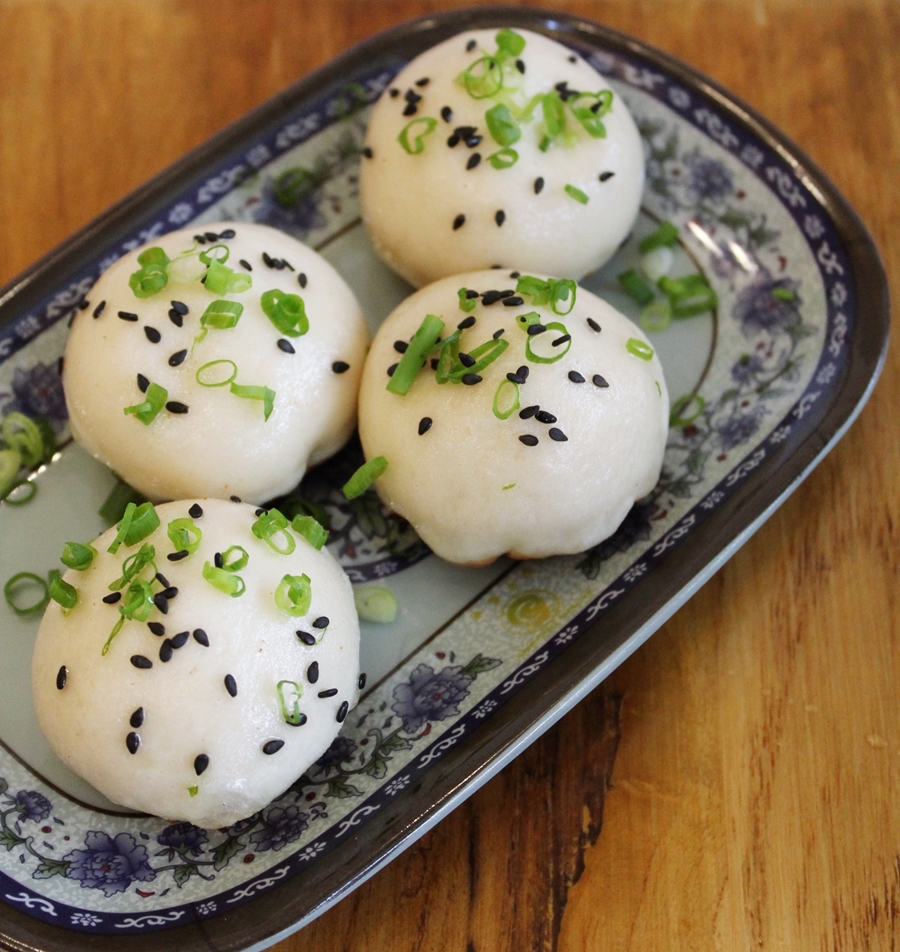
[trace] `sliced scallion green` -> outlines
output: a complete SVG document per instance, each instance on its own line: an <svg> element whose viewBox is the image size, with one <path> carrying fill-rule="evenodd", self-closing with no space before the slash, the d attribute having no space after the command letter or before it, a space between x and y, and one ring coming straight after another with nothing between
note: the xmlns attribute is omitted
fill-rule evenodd
<svg viewBox="0 0 900 952"><path fill-rule="evenodd" d="M186 550L189 554L195 553L202 539L202 531L190 517L181 517L167 523L167 534L174 547L174 551L179 552Z"/></svg>
<svg viewBox="0 0 900 952"><path fill-rule="evenodd" d="M548 332L552 330L560 332L567 337L562 346L553 349L553 353L547 356L539 354L534 351L534 344L542 338L549 339L555 336L548 333L534 336L529 335L526 339L525 353L528 360L535 363L548 364L554 363L562 358L570 349L572 342L566 326L560 322L552 321L545 325Z"/></svg>
<svg viewBox="0 0 900 952"><path fill-rule="evenodd" d="M413 155L423 153L425 146L425 137L432 133L437 126L437 122L434 118L422 116L412 120L403 128L398 136L398 142L408 154Z"/></svg>
<svg viewBox="0 0 900 952"><path fill-rule="evenodd" d="M395 622L398 611L398 602L393 592L385 586L366 586L354 590L354 599L356 610L361 621L383 624Z"/></svg>
<svg viewBox="0 0 900 952"><path fill-rule="evenodd" d="M468 289L464 287L458 290L459 309L467 313L474 310L478 302L477 297L469 297L467 293Z"/></svg>
<svg viewBox="0 0 900 952"><path fill-rule="evenodd" d="M502 420L508 419L520 406L519 385L508 379L502 379L495 392L492 409L495 416Z"/></svg>
<svg viewBox="0 0 900 952"><path fill-rule="evenodd" d="M218 359L204 364L196 371L195 378L198 384L202 386L211 388L230 385L236 378L238 370L236 363L229 359ZM211 369L221 367L224 372L224 365L230 365L231 369L231 374L224 379L216 379L219 372Z"/></svg>
<svg viewBox="0 0 900 952"><path fill-rule="evenodd" d="M707 401L697 393L680 396L672 405L669 420L670 427L682 427L688 425L698 418L704 411Z"/></svg>
<svg viewBox="0 0 900 952"><path fill-rule="evenodd" d="M672 323L672 310L668 299L663 298L652 302L641 309L639 317L639 322L642 329L649 333L657 333L666 329Z"/></svg>
<svg viewBox="0 0 900 952"><path fill-rule="evenodd" d="M152 247L143 251L137 258L140 269L131 274L129 280L129 286L137 298L146 298L156 293L166 286L168 282L168 274L167 270L170 260L164 250L159 247Z"/></svg>
<svg viewBox="0 0 900 952"><path fill-rule="evenodd" d="M645 306L651 303L655 297L654 288L634 269L628 269L617 277L621 286L638 305Z"/></svg>
<svg viewBox="0 0 900 952"><path fill-rule="evenodd" d="M262 294L260 300L263 311L277 329L288 337L298 337L306 334L309 329L309 323L305 311L305 303L299 295L273 289Z"/></svg>
<svg viewBox="0 0 900 952"><path fill-rule="evenodd" d="M398 395L406 395L419 371L423 367L428 356L434 348L438 338L445 325L439 317L429 314L424 319L410 341L387 385L387 390Z"/></svg>
<svg viewBox="0 0 900 952"><path fill-rule="evenodd" d="M230 256L230 250L226 244L219 243L206 248L200 252L199 257L200 261L208 266L215 260L221 264L225 264ZM224 254L212 254L220 250L224 250Z"/></svg>
<svg viewBox="0 0 900 952"><path fill-rule="evenodd" d="M274 596L276 606L283 612L293 617L300 617L308 613L311 603L311 583L309 577L304 574L297 576L286 574L277 587Z"/></svg>
<svg viewBox="0 0 900 952"><path fill-rule="evenodd" d="M120 618L113 628L100 653L105 656L108 652L115 637L121 629L126 619L145 622L155 608L152 589L149 583L145 579L135 578L130 583L119 605Z"/></svg>
<svg viewBox="0 0 900 952"><path fill-rule="evenodd" d="M129 547L134 545L146 538L156 530L161 523L152 502L144 502L134 509L130 522L126 528L123 540L125 545Z"/></svg>
<svg viewBox="0 0 900 952"><path fill-rule="evenodd" d="M222 553L222 571L233 573L242 570L249 562L249 553L240 545L232 545Z"/></svg>
<svg viewBox="0 0 900 952"><path fill-rule="evenodd" d="M343 487L343 493L347 499L355 499L372 486L377 479L388 469L388 460L382 455L369 460L357 469Z"/></svg>
<svg viewBox="0 0 900 952"><path fill-rule="evenodd" d="M45 456L44 437L40 428L36 422L21 412L11 412L4 417L0 428L3 438L8 448L19 453L21 464L27 467L32 467L38 464Z"/></svg>
<svg viewBox="0 0 900 952"><path fill-rule="evenodd" d="M302 686L297 682L286 680L278 681L276 688L280 712L284 721L294 727L302 724L307 720L300 710L300 701L302 697Z"/></svg>
<svg viewBox="0 0 900 952"><path fill-rule="evenodd" d="M717 295L702 274L690 274L679 278L661 277L657 283L659 288L666 294L670 301L674 319L682 319L698 315L714 308L718 302Z"/></svg>
<svg viewBox="0 0 900 952"><path fill-rule="evenodd" d="M65 614L74 609L78 601L78 594L75 587L63 580L61 577L57 576L50 581L49 590L50 598L58 603Z"/></svg>
<svg viewBox="0 0 900 952"><path fill-rule="evenodd" d="M487 160L494 169L501 170L509 168L517 163L519 156L517 151L508 147L504 147L487 157Z"/></svg>
<svg viewBox="0 0 900 952"><path fill-rule="evenodd" d="M572 198L581 204L587 205L589 201L589 196L582 190L570 184L566 184L564 187L564 191Z"/></svg>
<svg viewBox="0 0 900 952"><path fill-rule="evenodd" d="M259 400L263 402L264 416L266 422L273 411L276 392L264 386L242 385L232 382L230 385L230 392L235 395L241 398Z"/></svg>
<svg viewBox="0 0 900 952"><path fill-rule="evenodd" d="M591 137L596 138L606 138L606 128L601 120L612 108L613 94L610 90L603 90L595 94L591 93L582 93L568 100L569 107L573 115Z"/></svg>
<svg viewBox="0 0 900 952"><path fill-rule="evenodd" d="M490 133L494 140L501 146L510 146L521 138L521 130L518 123L513 117L507 105L499 102L485 113L485 119Z"/></svg>
<svg viewBox="0 0 900 952"><path fill-rule="evenodd" d="M468 67L462 74L462 82L469 95L476 99L483 99L495 95L503 87L503 69L494 56L484 55Z"/></svg>
<svg viewBox="0 0 900 952"><path fill-rule="evenodd" d="M47 582L42 578L34 573L23 571L13 575L5 584L3 591L5 600L10 609L18 616L24 617L42 612L50 601L50 596ZM24 601L35 588L36 601Z"/></svg>
<svg viewBox="0 0 900 952"><path fill-rule="evenodd" d="M670 221L664 219L653 232L640 241L639 246L641 253L646 253L658 247L672 247L677 243L679 233L677 227Z"/></svg>
<svg viewBox="0 0 900 952"><path fill-rule="evenodd" d="M293 537L288 530L289 523L287 518L275 507L260 514L251 527L251 530L255 536L268 544L273 551L283 555L289 555L294 551L296 543Z"/></svg>
<svg viewBox="0 0 900 952"><path fill-rule="evenodd" d="M201 326L205 328L209 327L220 329L232 328L236 326L243 312L243 306L240 302L217 299L208 305L200 319Z"/></svg>
<svg viewBox="0 0 900 952"><path fill-rule="evenodd" d="M155 574L155 546L145 543L138 551L124 560L122 568L122 576L107 586L112 591L117 591L122 589L141 573L148 565L152 566Z"/></svg>
<svg viewBox="0 0 900 952"><path fill-rule="evenodd" d="M243 272L237 273L231 268L214 258L209 263L204 283L206 290L214 294L229 294L240 293L249 289L252 285L252 279L250 275Z"/></svg>
<svg viewBox="0 0 900 952"><path fill-rule="evenodd" d="M461 365L449 375L449 379L455 383L460 382L462 377L467 374L480 374L485 368L499 357L509 346L509 342L503 338L489 340L470 351L469 354L476 362L468 367Z"/></svg>
<svg viewBox="0 0 900 952"><path fill-rule="evenodd" d="M0 451L0 498L4 497L16 484L19 471L22 467L22 462L20 454L16 450L4 449Z"/></svg>
<svg viewBox="0 0 900 952"><path fill-rule="evenodd" d="M558 92L554 90L543 95L541 102L543 119L546 135L551 141L562 135L565 129L565 109L564 104Z"/></svg>
<svg viewBox="0 0 900 952"><path fill-rule="evenodd" d="M151 382L145 394L145 399L142 403L124 408L125 415L133 414L143 425L148 425L153 422L164 407L168 399L168 393L166 389L155 383Z"/></svg>
<svg viewBox="0 0 900 952"><path fill-rule="evenodd" d="M634 356L647 361L652 359L654 352L652 348L647 343L636 338L629 338L626 344L626 350Z"/></svg>
<svg viewBox="0 0 900 952"><path fill-rule="evenodd" d="M321 550L327 541L329 533L313 516L307 515L295 515L291 523L291 527L296 533L302 537L317 550Z"/></svg>
<svg viewBox="0 0 900 952"><path fill-rule="evenodd" d="M203 564L202 577L219 590L232 597L239 597L245 592L245 585L242 578L222 568L218 568L208 561Z"/></svg>
<svg viewBox="0 0 900 952"><path fill-rule="evenodd" d="M524 49L526 44L525 38L509 28L502 28L496 34L495 39L498 49L497 59L500 60L518 57Z"/></svg>
<svg viewBox="0 0 900 952"><path fill-rule="evenodd" d="M79 571L83 571L90 567L94 558L97 554L95 549L91 546L75 542L67 542L64 546L60 559L65 566Z"/></svg>

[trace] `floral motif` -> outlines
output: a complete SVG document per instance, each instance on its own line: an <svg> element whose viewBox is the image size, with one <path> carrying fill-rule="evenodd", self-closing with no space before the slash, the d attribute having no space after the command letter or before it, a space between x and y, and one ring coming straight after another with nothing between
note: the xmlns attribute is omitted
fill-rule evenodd
<svg viewBox="0 0 900 952"><path fill-rule="evenodd" d="M799 287L798 282L790 278L773 279L768 272L761 271L751 282L739 292L735 305L734 314L745 336L750 337L760 332L772 333L782 330L791 333L801 325Z"/></svg>
<svg viewBox="0 0 900 952"><path fill-rule="evenodd" d="M190 220L193 215L193 209L191 205L184 202L180 202L173 207L169 214L168 219L169 223L177 227L183 225Z"/></svg>
<svg viewBox="0 0 900 952"><path fill-rule="evenodd" d="M296 791L292 791L262 811L261 818L263 826L249 837L259 852L272 850L277 852L298 839L307 828L311 817L326 816L324 803L315 803L309 813L303 812L298 804L299 795Z"/></svg>
<svg viewBox="0 0 900 952"><path fill-rule="evenodd" d="M394 796L399 792L407 787L410 782L410 776L407 774L394 778L385 788L386 795L390 796Z"/></svg>
<svg viewBox="0 0 900 952"><path fill-rule="evenodd" d="M352 760L359 746L350 738L343 735L338 735L332 742L328 749L316 762L318 766L325 768L338 765Z"/></svg>
<svg viewBox="0 0 900 952"><path fill-rule="evenodd" d="M208 916L217 911L217 904L215 900L211 900L197 904L196 909L197 913L202 916Z"/></svg>
<svg viewBox="0 0 900 952"><path fill-rule="evenodd" d="M101 889L106 897L125 891L135 880L147 882L156 878L156 872L149 866L146 847L138 844L130 834L120 833L114 837L103 831L88 831L84 841L85 849L75 849L63 858L69 865L65 872L66 877L78 881L83 888Z"/></svg>
<svg viewBox="0 0 900 952"><path fill-rule="evenodd" d="M11 385L11 393L0 394L0 399L8 400L3 407L3 413L19 412L28 416L46 419L55 429L59 429L68 418L61 381L56 364L50 365L39 362L27 369L15 368Z"/></svg>
<svg viewBox="0 0 900 952"><path fill-rule="evenodd" d="M403 720L403 728L408 732L417 732L427 721L440 721L459 714L458 704L470 693L468 689L472 679L460 666L449 666L436 673L432 667L423 663L414 669L408 682L396 686L393 691L394 703L391 709Z"/></svg>
<svg viewBox="0 0 900 952"><path fill-rule="evenodd" d="M157 837L157 842L165 848L156 855L168 855L169 859L173 859L175 855L196 857L202 854L208 841L208 834L203 830L188 822L181 822L166 827Z"/></svg>
<svg viewBox="0 0 900 952"><path fill-rule="evenodd" d="M320 841L315 843L307 845L298 854L298 861L307 862L313 859L325 849L325 842Z"/></svg>
<svg viewBox="0 0 900 952"><path fill-rule="evenodd" d="M704 155L697 149L685 156L684 162L688 172L688 187L697 201L718 201L726 197L734 191L734 184L732 175L726 165L717 159Z"/></svg>
<svg viewBox="0 0 900 952"><path fill-rule="evenodd" d="M647 571L647 565L643 561L632 566L624 573L623 578L625 582L633 582L643 576Z"/></svg>
<svg viewBox="0 0 900 952"><path fill-rule="evenodd" d="M45 819L50 815L52 807L50 801L41 794L35 791L19 791L15 796L15 810L25 819L35 822Z"/></svg>
<svg viewBox="0 0 900 952"><path fill-rule="evenodd" d="M103 921L102 918L87 912L80 911L72 913L70 920L73 924L88 927L94 927L98 925Z"/></svg>

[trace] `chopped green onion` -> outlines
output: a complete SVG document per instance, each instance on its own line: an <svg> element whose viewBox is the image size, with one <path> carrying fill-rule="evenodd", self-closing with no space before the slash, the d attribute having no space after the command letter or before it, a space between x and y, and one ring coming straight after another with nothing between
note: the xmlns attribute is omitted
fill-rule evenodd
<svg viewBox="0 0 900 952"><path fill-rule="evenodd" d="M652 359L654 352L652 348L646 343L636 338L629 338L626 344L626 350L633 355L641 359L648 361Z"/></svg>
<svg viewBox="0 0 900 952"><path fill-rule="evenodd" d="M461 365L458 360L461 331L457 329L441 342L437 366L435 374L435 380L440 386L449 381L451 373Z"/></svg>
<svg viewBox="0 0 900 952"><path fill-rule="evenodd" d="M456 383L461 382L462 377L467 374L479 374L505 351L509 345L508 341L502 338L489 340L470 351L469 355L475 359L475 363L467 367L460 364L449 376L450 381Z"/></svg>
<svg viewBox="0 0 900 952"><path fill-rule="evenodd" d="M6 495L16 484L19 471L22 466L22 461L19 452L15 450L5 449L0 451L0 498Z"/></svg>
<svg viewBox="0 0 900 952"><path fill-rule="evenodd" d="M564 316L570 313L574 307L577 290L577 286L574 280L568 279L561 279L557 280L551 279L549 283L551 287L551 308L556 315ZM566 310L560 310L557 305L561 303L569 300L571 294L571 300Z"/></svg>
<svg viewBox="0 0 900 952"><path fill-rule="evenodd" d="M276 392L264 386L242 385L232 382L230 385L230 392L239 397L246 399L254 399L263 401L264 417L266 422L273 411Z"/></svg>
<svg viewBox="0 0 900 952"><path fill-rule="evenodd" d="M121 629L126 619L131 620L146 621L155 607L152 589L149 583L145 580L137 578L132 581L119 605L120 618L114 626L101 651L103 657L107 654L115 637Z"/></svg>
<svg viewBox="0 0 900 952"><path fill-rule="evenodd" d="M529 335L526 339L525 353L527 359L534 363L549 364L560 360L570 349L572 342L565 325L560 322L553 321L546 324L547 331L556 330L569 337L562 346L553 349L559 353L553 353L549 356L543 356L534 352L533 346L540 338L552 336L543 334L534 336Z"/></svg>
<svg viewBox="0 0 900 952"><path fill-rule="evenodd" d="M307 515L295 515L291 523L291 528L317 550L321 550L327 540L329 533L313 516Z"/></svg>
<svg viewBox="0 0 900 952"><path fill-rule="evenodd" d="M209 264L204 282L205 289L214 294L227 294L240 293L249 289L252 285L252 279L250 275L242 272L238 274L231 268L223 264L217 259L212 259Z"/></svg>
<svg viewBox="0 0 900 952"><path fill-rule="evenodd" d="M142 251L138 256L137 261L143 267L153 267L164 268L168 266L171 262L166 252L160 246L153 246Z"/></svg>
<svg viewBox="0 0 900 952"><path fill-rule="evenodd" d="M652 302L641 309L639 318L640 327L649 333L657 333L663 331L672 323L672 310L668 299L661 299Z"/></svg>
<svg viewBox="0 0 900 952"><path fill-rule="evenodd" d="M788 302L794 301L796 297L795 293L792 289L785 287L776 287L772 289L772 296L778 300Z"/></svg>
<svg viewBox="0 0 900 952"><path fill-rule="evenodd" d="M249 562L249 553L242 546L236 545L231 546L222 553L222 564L221 569L226 572L234 573L246 567ZM238 554L232 558L232 553L240 553Z"/></svg>
<svg viewBox="0 0 900 952"><path fill-rule="evenodd" d="M117 534L107 551L114 554L117 552L124 539L137 508L137 504L133 502L129 502L121 519L117 525Z"/></svg>
<svg viewBox="0 0 900 952"><path fill-rule="evenodd" d="M600 119L609 112L612 106L613 94L610 90L603 90L597 93L582 93L568 100L568 104L574 116L592 138L606 138L606 127Z"/></svg>
<svg viewBox="0 0 900 952"><path fill-rule="evenodd" d="M387 390L398 395L405 395L409 390L416 376L434 347L445 324L439 317L429 314L424 319L410 341L408 346L387 385Z"/></svg>
<svg viewBox="0 0 900 952"><path fill-rule="evenodd" d="M125 415L133 414L139 421L145 425L152 423L164 407L168 399L168 393L166 389L155 383L151 382L145 394L145 399L142 403L124 408Z"/></svg>
<svg viewBox="0 0 900 952"><path fill-rule="evenodd" d="M198 794L199 790L199 784L188 785L187 789L189 796L193 798Z"/></svg>
<svg viewBox="0 0 900 952"><path fill-rule="evenodd" d="M305 311L305 305L303 299L298 295L274 289L262 294L260 300L263 311L278 330L289 337L298 337L306 334L309 329L309 323Z"/></svg>
<svg viewBox="0 0 900 952"><path fill-rule="evenodd" d="M9 449L17 451L21 459L21 464L27 467L36 466L45 456L45 441L41 429L35 421L20 412L11 412L5 416L0 427L3 438Z"/></svg>
<svg viewBox="0 0 900 952"><path fill-rule="evenodd" d="M586 205L589 201L589 197L585 192L570 184L566 184L564 187L564 191L572 198L578 202Z"/></svg>
<svg viewBox="0 0 900 952"><path fill-rule="evenodd" d="M499 92L503 85L503 73L501 65L494 56L485 55L469 66L462 74L462 82L469 95L476 99L482 99L487 98Z"/></svg>
<svg viewBox="0 0 900 952"><path fill-rule="evenodd" d="M388 460L383 456L378 456L368 461L358 468L343 487L343 493L347 499L355 499L372 486L377 479L383 474L388 467Z"/></svg>
<svg viewBox="0 0 900 952"><path fill-rule="evenodd" d="M516 383L508 379L503 379L496 389L493 401L493 413L499 419L504 420L509 418L520 406L519 387Z"/></svg>
<svg viewBox="0 0 900 952"><path fill-rule="evenodd" d="M152 503L144 502L134 509L130 522L126 528L123 543L129 547L135 545L153 533L160 526L160 520Z"/></svg>
<svg viewBox="0 0 900 952"><path fill-rule="evenodd" d="M496 34L495 38L499 52L497 58L499 60L518 57L524 49L526 44L525 38L509 28L503 28Z"/></svg>
<svg viewBox="0 0 900 952"><path fill-rule="evenodd" d="M220 569L207 561L204 565L202 572L203 577L219 590L232 597L239 597L245 592L245 585L242 578L224 569Z"/></svg>
<svg viewBox="0 0 900 952"><path fill-rule="evenodd" d="M509 483L500 488L502 489L500 490L505 491L514 488L518 484L514 483Z"/></svg>
<svg viewBox="0 0 900 952"><path fill-rule="evenodd" d="M15 574L5 583L3 591L6 602L10 609L18 616L23 617L41 612L45 609L50 600L48 585L40 576L30 572L23 571ZM40 593L38 599L30 604L22 604L22 600L29 590L35 586L38 588Z"/></svg>
<svg viewBox="0 0 900 952"><path fill-rule="evenodd" d="M152 247L144 251L139 255L137 260L141 268L130 275L129 286L137 298L146 298L156 293L168 284L167 268L170 263L170 259L161 247Z"/></svg>
<svg viewBox="0 0 900 952"><path fill-rule="evenodd" d="M186 550L189 554L195 553L202 539L202 531L190 517L181 517L167 523L167 534L174 547L174 551L179 552Z"/></svg>
<svg viewBox="0 0 900 952"><path fill-rule="evenodd" d="M294 551L296 543L293 537L288 530L289 521L277 508L273 508L261 514L251 526L251 530L255 536L265 542L276 552L283 555L289 555Z"/></svg>
<svg viewBox="0 0 900 952"><path fill-rule="evenodd" d="M29 479L22 482L15 486L4 498L7 505L14 506L18 506L23 505L31 501L37 493L37 486L35 482ZM0 489L0 496L2 496L2 489Z"/></svg>
<svg viewBox="0 0 900 952"><path fill-rule="evenodd" d="M277 587L274 596L276 606L284 613L294 617L304 616L309 610L311 603L311 585L309 577L304 574L297 576L286 574Z"/></svg>
<svg viewBox="0 0 900 952"><path fill-rule="evenodd" d="M277 176L273 184L273 192L276 200L283 208L289 208L295 205L312 194L321 181L320 176L308 169L301 167L289 168Z"/></svg>
<svg viewBox="0 0 900 952"><path fill-rule="evenodd" d="M236 378L238 370L236 363L229 359L218 359L207 363L198 368L195 375L197 383L205 387L216 387L225 386L231 384ZM219 365L224 365L229 364L232 369L231 375L222 380L210 380L210 369Z"/></svg>
<svg viewBox="0 0 900 952"><path fill-rule="evenodd" d="M433 132L437 125L437 121L431 117L418 117L407 124L398 136L398 141L408 154L413 155L423 153L425 146L425 137Z"/></svg>
<svg viewBox="0 0 900 952"><path fill-rule="evenodd" d="M516 321L519 327L527 332L527 328L532 325L541 323L541 315L535 311L534 311L521 314L516 317Z"/></svg>
<svg viewBox="0 0 900 952"><path fill-rule="evenodd" d="M121 519L129 502L139 503L145 501L144 497L118 477L116 483L97 513L107 525L112 525Z"/></svg>
<svg viewBox="0 0 900 952"><path fill-rule="evenodd" d="M369 622L385 624L395 621L398 613L398 604L395 594L389 589L382 586L367 586L354 590L354 599L356 610L360 620Z"/></svg>
<svg viewBox="0 0 900 952"><path fill-rule="evenodd" d="M95 549L91 546L75 542L67 542L64 546L60 560L66 567L74 569L78 571L83 571L90 567L94 558L97 554Z"/></svg>
<svg viewBox="0 0 900 952"><path fill-rule="evenodd" d="M302 686L296 682L286 680L278 681L276 688L281 715L285 722L293 726L303 725L306 719L300 710L300 701L302 697Z"/></svg>
<svg viewBox="0 0 900 952"><path fill-rule="evenodd" d="M505 147L487 157L487 161L491 164L494 169L501 170L509 168L517 163L519 156L517 151L509 147Z"/></svg>
<svg viewBox="0 0 900 952"><path fill-rule="evenodd" d="M478 302L477 297L468 297L467 294L468 289L464 287L458 290L459 308L464 312L470 312L474 310Z"/></svg>
<svg viewBox="0 0 900 952"><path fill-rule="evenodd" d="M528 295L531 299L531 303L535 306L550 304L553 312L561 316L566 316L574 308L577 291L577 285L575 281L570 279L552 279L546 280L530 275L521 275L517 282L516 293ZM564 311L558 309L558 304L568 301L571 294L571 299L568 308ZM535 322L539 322L540 316L535 314Z"/></svg>
<svg viewBox="0 0 900 952"><path fill-rule="evenodd" d="M668 220L664 220L659 225L652 233L640 241L639 248L642 253L646 253L658 247L672 247L677 244L679 232L676 226Z"/></svg>
<svg viewBox="0 0 900 952"><path fill-rule="evenodd" d="M622 287L637 304L645 306L651 303L655 299L655 294L651 285L634 269L629 269L618 276L618 281Z"/></svg>
<svg viewBox="0 0 900 952"><path fill-rule="evenodd" d="M117 591L122 589L141 573L147 565L151 565L156 570L154 561L156 553L153 545L145 543L138 551L124 560L122 568L123 575L108 586L111 591Z"/></svg>
<svg viewBox="0 0 900 952"><path fill-rule="evenodd" d="M212 327L218 329L224 329L231 328L237 325L243 311L243 305L239 302L218 299L209 304L200 319L201 327Z"/></svg>
<svg viewBox="0 0 900 952"><path fill-rule="evenodd" d="M680 319L691 317L705 312L715 307L718 302L717 296L705 277L699 274L691 274L679 278L661 277L657 283L659 288L666 294L671 303L673 318Z"/></svg>
<svg viewBox="0 0 900 952"><path fill-rule="evenodd" d="M533 306L541 306L550 302L550 282L530 275L523 275L518 278L516 289L516 293L520 295L524 294L531 297Z"/></svg>
<svg viewBox="0 0 900 952"><path fill-rule="evenodd" d="M547 137L552 140L560 136L565 131L565 109L564 104L558 92L554 90L545 94L541 100L543 119ZM542 151L547 151L542 142Z"/></svg>
<svg viewBox="0 0 900 952"><path fill-rule="evenodd" d="M688 394L678 398L673 404L671 408L669 422L669 427L683 427L693 422L703 413L706 403L705 399L698 394ZM697 406L693 413L687 414L686 412L692 403Z"/></svg>
<svg viewBox="0 0 900 952"><path fill-rule="evenodd" d="M78 594L76 589L70 584L64 581L61 577L57 576L51 582L49 586L49 592L50 598L57 602L62 608L64 613L70 612L76 605L78 601Z"/></svg>
<svg viewBox="0 0 900 952"><path fill-rule="evenodd" d="M521 130L518 123L513 117L508 107L502 103L498 103L485 113L485 118L490 134L500 146L510 146L521 138Z"/></svg>
<svg viewBox="0 0 900 952"><path fill-rule="evenodd" d="M221 265L226 263L230 255L230 250L227 245L220 243L212 246L199 253L199 257L200 261L207 265L211 264L213 260L218 261ZM213 255L213 252L219 249L224 249L224 255Z"/></svg>

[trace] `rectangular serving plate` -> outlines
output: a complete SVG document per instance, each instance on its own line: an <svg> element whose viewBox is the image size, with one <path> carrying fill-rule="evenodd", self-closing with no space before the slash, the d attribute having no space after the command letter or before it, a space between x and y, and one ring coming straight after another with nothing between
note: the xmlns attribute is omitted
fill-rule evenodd
<svg viewBox="0 0 900 952"><path fill-rule="evenodd" d="M310 839L326 844L310 863L299 862L301 851L274 857L264 873L251 877L210 899L139 915L109 915L96 900L80 913L25 879L2 878L7 905L0 907L0 936L10 948L54 950L81 946L99 949L261 949L313 919L405 849L522 751L606 677L690 597L767 519L834 445L858 414L876 381L887 345L889 307L885 277L877 252L859 220L823 175L776 129L693 70L634 40L579 18L515 8L487 9L429 16L376 36L290 88L196 150L88 226L0 292L0 382L4 362L53 331L84 296L104 263L130 246L189 221L209 221L210 207L227 208L237 179L256 168L262 173L340 119L349 84L356 83L368 103L415 54L463 30L504 25L546 33L569 45L610 78L638 115L651 157L667 122L683 137L680 153L694 190L715 204L716 170L746 181L783 221L783 244L792 248L797 270L769 285L803 288L804 304L796 316L809 329L805 368L753 432L749 414L709 419L710 438L729 451L640 538L624 541L622 551L597 558L596 590L581 598L579 609L536 635L528 653L513 660L455 719L435 719L433 735L416 739L407 758ZM723 274L721 294L733 326L723 316L712 323L710 355L724 352L719 377L729 379L728 347L741 349L740 332L754 331L775 339L793 318L785 312L769 328L753 307L752 291L767 280L763 274ZM707 266L725 267L708 222L689 212L687 192L666 195L667 171L649 169L659 184L650 215L670 214L698 226L687 249ZM383 670L382 697L386 698L443 644L432 639L452 639L457 617L417 636ZM333 222L326 229L337 264L351 270L362 247ZM369 306L383 315L402 289L385 278L381 298ZM716 389L709 365L684 393ZM615 294L611 270L589 279L588 286ZM774 241L751 249L763 263L784 249ZM285 226L314 241L317 226L295 222ZM497 588L489 577L480 601L459 607L470 614ZM508 585L531 570L519 568L495 584ZM676 374L677 340L665 369ZM482 584L468 581L471 591L459 599L478 596Z"/></svg>

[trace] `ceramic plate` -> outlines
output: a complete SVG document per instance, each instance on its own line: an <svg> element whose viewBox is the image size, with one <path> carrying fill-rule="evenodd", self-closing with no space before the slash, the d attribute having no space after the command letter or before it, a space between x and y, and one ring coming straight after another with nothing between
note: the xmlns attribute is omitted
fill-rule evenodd
<svg viewBox="0 0 900 952"><path fill-rule="evenodd" d="M356 584L389 586L402 606L395 624L364 626L363 660L371 687L326 755L288 792L256 816L225 830L205 830L122 812L68 772L50 752L35 725L28 684L31 642L38 623L0 606L0 645L5 663L0 720L0 935L15 949L180 950L261 948L315 917L409 845L557 720L670 616L775 510L845 431L870 392L887 346L887 287L876 251L858 219L819 171L767 122L690 69L633 40L573 17L509 9L452 12L410 23L368 41L272 100L162 174L47 257L0 294L0 414L19 411L46 419L57 433L61 451L34 475L35 494L25 505L0 504L0 579L26 569L46 578L65 540L90 538L106 526L98 511L115 484L114 477L71 444L57 369L69 322L86 310L97 275L124 252L177 227L233 218L273 224L323 251L355 289L374 328L410 290L377 261L358 220L357 171L370 106L414 54L465 29L507 25L554 35L603 73L635 114L647 151L647 187L636 232L611 263L584 282L636 317L639 313L616 279L638 260L638 240L666 219L680 228L672 274L701 272L717 292L716 308L653 333L676 407L661 481L607 542L576 556L465 571L432 556L405 523L384 511L371 493L349 504L337 489L360 460L356 444L308 476L299 492L331 512L332 548Z"/></svg>

